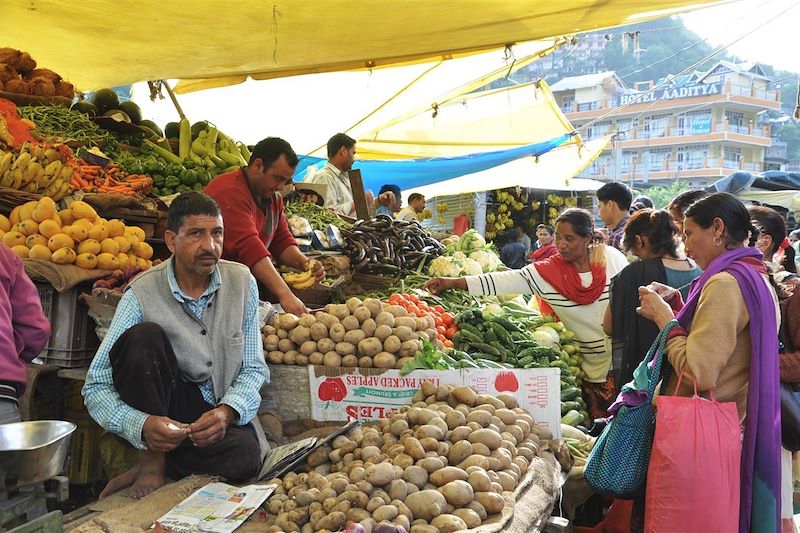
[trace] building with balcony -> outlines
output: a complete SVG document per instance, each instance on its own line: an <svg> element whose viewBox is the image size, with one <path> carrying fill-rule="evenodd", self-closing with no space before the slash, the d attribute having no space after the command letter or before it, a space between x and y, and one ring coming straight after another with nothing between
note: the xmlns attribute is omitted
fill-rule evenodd
<svg viewBox="0 0 800 533"><path fill-rule="evenodd" d="M780 110L780 92L770 88L770 80L760 65L720 61L708 71L668 78L668 83L655 88L655 82L642 82L630 87L611 71L566 78L552 85L551 90L565 115L586 140L616 132L616 137L609 146L580 176L595 179L624 181L638 188L656 185L666 185L678 179L692 187L704 186L735 171L762 172L765 168L766 150L771 146L770 127L759 122L759 114L767 110Z"/></svg>

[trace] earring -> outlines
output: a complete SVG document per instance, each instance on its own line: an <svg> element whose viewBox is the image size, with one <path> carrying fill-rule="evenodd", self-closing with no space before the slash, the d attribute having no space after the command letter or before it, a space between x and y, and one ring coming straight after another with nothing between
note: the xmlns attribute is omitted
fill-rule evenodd
<svg viewBox="0 0 800 533"><path fill-rule="evenodd" d="M722 245L722 241L721 237L715 237L717 238L713 239L713 242L715 246L719 247Z"/></svg>

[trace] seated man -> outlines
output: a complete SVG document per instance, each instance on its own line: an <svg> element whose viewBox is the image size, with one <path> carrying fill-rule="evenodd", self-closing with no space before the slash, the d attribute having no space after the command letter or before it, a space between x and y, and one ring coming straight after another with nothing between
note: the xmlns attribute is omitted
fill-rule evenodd
<svg viewBox="0 0 800 533"><path fill-rule="evenodd" d="M90 367L82 393L90 416L107 430L123 438L140 451L138 465L108 483L100 498L132 484L131 497L140 498L164 484L167 476L176 479L192 474L219 475L233 482L245 481L257 474L267 449L266 439L256 416L261 399L259 391L269 376L264 360L259 325L256 281L244 265L220 260L223 244L223 220L217 203L200 192L186 192L174 200L169 209L165 239L172 258L133 279L120 301L111 326Z"/></svg>

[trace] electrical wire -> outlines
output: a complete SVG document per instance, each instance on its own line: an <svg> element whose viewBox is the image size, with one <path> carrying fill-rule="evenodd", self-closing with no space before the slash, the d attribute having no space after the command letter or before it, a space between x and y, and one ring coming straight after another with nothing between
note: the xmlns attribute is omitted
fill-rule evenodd
<svg viewBox="0 0 800 533"><path fill-rule="evenodd" d="M794 4L738 37L724 46L714 51L692 65L686 68L674 76L680 76L694 70L700 65L718 55L725 50L761 28L782 16L800 4ZM579 132L599 121L618 113L623 109L636 104L636 99L631 101L608 112L576 129ZM671 83L672 79L661 82L638 96L643 97ZM661 100L661 98L653 102L650 107ZM648 110L647 108L643 113Z"/></svg>

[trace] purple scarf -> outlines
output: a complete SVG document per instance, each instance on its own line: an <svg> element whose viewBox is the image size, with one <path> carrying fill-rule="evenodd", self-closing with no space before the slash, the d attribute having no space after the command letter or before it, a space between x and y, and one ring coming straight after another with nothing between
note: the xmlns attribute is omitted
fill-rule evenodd
<svg viewBox="0 0 800 533"><path fill-rule="evenodd" d="M692 285L686 304L676 317L682 327L688 331L699 301L701 291L709 278L723 271L729 273L737 280L750 315L751 355L749 384L741 462L740 533L765 532L774 533L780 531L781 449L778 349L778 337L775 306L771 291L758 269L763 255L755 247L743 248L728 251L716 258Z"/></svg>

